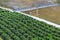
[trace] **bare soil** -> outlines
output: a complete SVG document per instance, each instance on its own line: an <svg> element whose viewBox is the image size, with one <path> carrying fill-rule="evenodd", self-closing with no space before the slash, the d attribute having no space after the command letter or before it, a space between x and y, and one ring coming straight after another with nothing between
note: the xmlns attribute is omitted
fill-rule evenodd
<svg viewBox="0 0 60 40"><path fill-rule="evenodd" d="M26 13L37 17L42 18L55 23L60 24L60 6L55 6L57 7L50 7L41 9L28 11L24 13Z"/></svg>

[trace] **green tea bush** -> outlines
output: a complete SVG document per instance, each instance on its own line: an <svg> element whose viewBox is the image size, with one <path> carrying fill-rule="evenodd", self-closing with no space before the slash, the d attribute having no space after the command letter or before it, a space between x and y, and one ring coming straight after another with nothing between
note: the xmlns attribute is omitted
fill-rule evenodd
<svg viewBox="0 0 60 40"><path fill-rule="evenodd" d="M48 24L41 21L36 20L32 18L19 13L13 12L8 11L0 8L0 37L4 40L60 40L60 29ZM50 34L51 34L51 35L50 36Z"/></svg>

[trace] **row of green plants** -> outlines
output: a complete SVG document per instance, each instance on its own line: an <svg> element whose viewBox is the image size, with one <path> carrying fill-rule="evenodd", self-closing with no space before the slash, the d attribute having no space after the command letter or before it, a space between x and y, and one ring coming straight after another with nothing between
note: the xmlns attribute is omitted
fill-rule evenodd
<svg viewBox="0 0 60 40"><path fill-rule="evenodd" d="M11 12L6 10L8 10L0 9L0 35L3 40L60 40L60 29L48 24L41 21L38 21L39 20L33 19L34 18L29 17L19 13L16 13L16 12ZM50 34L51 34L51 35ZM50 36L49 35L50 35Z"/></svg>
<svg viewBox="0 0 60 40"><path fill-rule="evenodd" d="M54 40L51 34L48 35L49 39L48 40ZM34 37L36 38L32 38L32 40L39 40L39 37ZM47 40L45 38L42 38L42 40Z"/></svg>

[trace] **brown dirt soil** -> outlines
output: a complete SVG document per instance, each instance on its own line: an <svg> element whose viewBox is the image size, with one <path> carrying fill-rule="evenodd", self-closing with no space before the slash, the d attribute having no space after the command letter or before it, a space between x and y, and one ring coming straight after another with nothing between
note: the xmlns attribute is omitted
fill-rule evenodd
<svg viewBox="0 0 60 40"><path fill-rule="evenodd" d="M29 11L25 12L26 13L37 17L42 18L55 23L60 24L60 6L55 6L57 7L50 7L41 9Z"/></svg>

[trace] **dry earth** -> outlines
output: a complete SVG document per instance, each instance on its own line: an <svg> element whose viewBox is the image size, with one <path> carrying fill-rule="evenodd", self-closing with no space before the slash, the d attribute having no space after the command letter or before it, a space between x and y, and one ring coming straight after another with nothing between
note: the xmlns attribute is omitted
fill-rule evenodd
<svg viewBox="0 0 60 40"><path fill-rule="evenodd" d="M57 7L50 7L41 9L28 11L26 12L25 13L36 16L40 18L42 18L55 23L60 24L60 6L55 6Z"/></svg>

